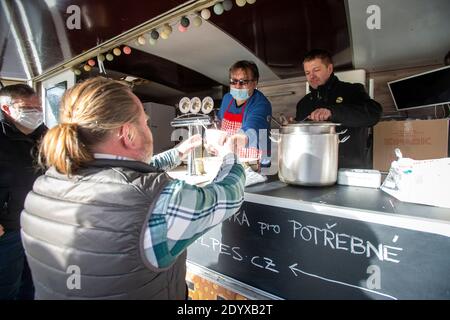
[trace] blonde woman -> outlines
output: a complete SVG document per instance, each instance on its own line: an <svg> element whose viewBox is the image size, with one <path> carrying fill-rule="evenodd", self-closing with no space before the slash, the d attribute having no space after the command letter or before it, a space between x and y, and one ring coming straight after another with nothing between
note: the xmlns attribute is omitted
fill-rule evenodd
<svg viewBox="0 0 450 320"><path fill-rule="evenodd" d="M179 180L171 180L163 170L177 166L186 153L201 142L199 135L162 154L153 156L153 137L147 124L148 118L139 99L125 85L103 78L94 78L77 85L66 93L61 106L61 123L46 134L40 149L40 160L49 170L36 181L32 192L28 194L21 220L23 241L35 283L37 299L186 299L185 271L186 248L202 234L215 225L237 212L242 203L245 176L243 166L236 162L230 143L223 147L224 163L213 183L205 187L196 187Z"/></svg>

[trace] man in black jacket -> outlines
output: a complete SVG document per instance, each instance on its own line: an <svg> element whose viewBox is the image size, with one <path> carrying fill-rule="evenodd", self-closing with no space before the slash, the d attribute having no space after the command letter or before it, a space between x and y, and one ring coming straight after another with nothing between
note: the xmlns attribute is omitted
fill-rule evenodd
<svg viewBox="0 0 450 320"><path fill-rule="evenodd" d="M339 168L371 168L371 163L368 154L369 150L368 129L379 121L382 113L382 108L379 103L370 98L361 84L353 84L341 81L333 74L333 64L331 56L327 51L316 49L308 52L303 61L303 65L307 80L312 91L297 103L296 121L310 120L315 121L328 121L341 124L340 131L348 129L346 135L350 135L350 140L339 145Z"/></svg>
<svg viewBox="0 0 450 320"><path fill-rule="evenodd" d="M45 131L45 127L42 123L43 117L40 101L34 90L27 85L20 84L3 87L0 91L0 223L0 300L11 299L34 299L34 289L31 276L25 256L20 235L20 214L23 209L24 201L27 194L31 189L35 179L41 174L35 170L33 154L37 143Z"/></svg>

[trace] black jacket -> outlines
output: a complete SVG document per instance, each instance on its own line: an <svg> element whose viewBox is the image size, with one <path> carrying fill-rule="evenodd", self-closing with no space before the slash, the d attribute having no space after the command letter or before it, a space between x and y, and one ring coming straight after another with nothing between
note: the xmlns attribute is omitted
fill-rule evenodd
<svg viewBox="0 0 450 320"><path fill-rule="evenodd" d="M376 124L380 119L382 112L382 108L380 104L369 97L365 90L364 86L360 84L354 84L340 81L333 73L327 82L316 89L311 88L311 92L301 99L297 105L296 120L300 121L304 119L317 108L326 108L330 110L332 115L330 121L336 123L342 124L342 126L336 128L338 132L348 129L346 133L340 136L341 138L350 134L350 139L339 145L339 168L371 168L372 166L369 155L370 148L368 138L368 128Z"/></svg>
<svg viewBox="0 0 450 320"><path fill-rule="evenodd" d="M25 198L28 192L30 191L35 180L43 172L38 172L35 165L37 146L38 141L46 131L46 127L43 124L30 134L26 135L17 129L14 125L4 118L0 110L0 223L6 231L16 230L20 230L20 214L23 208Z"/></svg>

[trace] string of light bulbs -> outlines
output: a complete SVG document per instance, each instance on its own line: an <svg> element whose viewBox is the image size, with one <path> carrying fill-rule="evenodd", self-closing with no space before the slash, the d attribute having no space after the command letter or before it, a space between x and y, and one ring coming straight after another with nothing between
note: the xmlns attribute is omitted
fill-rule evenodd
<svg viewBox="0 0 450 320"><path fill-rule="evenodd" d="M212 8L212 12L216 15L221 15L226 11L232 10L233 6L233 0L224 0L216 3L211 7L202 9L201 11L193 12L182 16L178 19L172 22L167 22L160 26L152 29L148 32L138 36L135 41L136 45L143 46L147 44L156 46L159 39L168 40L173 31L176 26L179 32L186 32L190 26L199 27L202 25L203 21L211 18L212 14L210 9ZM100 54L96 58L91 58L78 66L71 68L75 75L81 75L82 72L89 72L98 64L100 71L106 73L104 66L105 61L113 61L115 57L119 57L123 53L126 55L130 55L132 51L129 46L123 45L108 51ZM235 0L234 3L239 7L243 7L247 4L251 5L256 3L256 0Z"/></svg>

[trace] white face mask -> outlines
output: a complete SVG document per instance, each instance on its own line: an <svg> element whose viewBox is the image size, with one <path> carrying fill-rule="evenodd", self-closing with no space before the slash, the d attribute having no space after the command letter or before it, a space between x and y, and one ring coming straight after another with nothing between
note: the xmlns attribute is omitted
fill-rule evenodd
<svg viewBox="0 0 450 320"><path fill-rule="evenodd" d="M29 129L34 130L38 127L43 123L43 115L42 111L34 110L29 110L12 107L10 107L10 116L19 124Z"/></svg>

